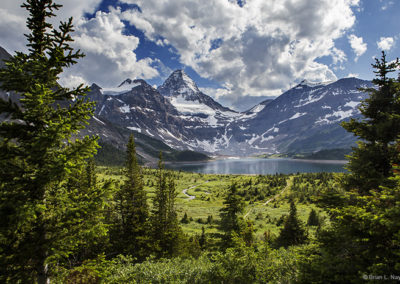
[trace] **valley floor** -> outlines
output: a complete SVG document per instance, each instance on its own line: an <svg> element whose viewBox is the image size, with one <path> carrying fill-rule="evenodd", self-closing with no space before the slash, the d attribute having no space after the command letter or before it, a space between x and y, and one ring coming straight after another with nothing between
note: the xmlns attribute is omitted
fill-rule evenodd
<svg viewBox="0 0 400 284"><path fill-rule="evenodd" d="M244 198L246 205L243 217L248 220L252 220L255 231L256 239L262 240L264 234L267 230L277 237L282 226L281 220L289 211L289 200L294 198L298 201L297 208L300 219L305 223L312 209L316 209L324 220L325 213L312 202L312 196L324 188L334 186L334 173L319 173L288 175L247 175L190 173L182 171L172 171L175 178L177 197L176 204L179 221L186 214L189 219L189 223L180 223L186 234L200 234L203 227L207 233L213 234L219 232L220 210L224 206L223 202L229 187L232 183L237 184L239 194ZM154 178L155 170L147 168L144 171L145 188L149 203L154 195ZM121 170L117 168L110 169L102 168L100 176L105 179L109 178L122 181ZM312 236L315 231L315 227L309 227Z"/></svg>

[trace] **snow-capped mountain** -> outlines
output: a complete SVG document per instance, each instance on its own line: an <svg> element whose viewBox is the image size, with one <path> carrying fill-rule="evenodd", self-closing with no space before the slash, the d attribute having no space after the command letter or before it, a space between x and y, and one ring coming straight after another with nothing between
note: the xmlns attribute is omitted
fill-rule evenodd
<svg viewBox="0 0 400 284"><path fill-rule="evenodd" d="M241 114L221 105L210 97L201 92L195 82L182 70L175 70L158 89L159 93L168 98L181 115L183 119L197 122L195 127L199 128L203 124L205 128L212 127L222 127L233 120Z"/></svg>
<svg viewBox="0 0 400 284"><path fill-rule="evenodd" d="M85 130L87 134L99 134L102 140L123 147L126 143L127 131L135 131L152 138L142 141L155 141L160 140L172 148L182 150L191 150L219 154L245 155L271 153L304 153L333 148L348 148L354 145L356 138L341 127L339 123L347 119L360 117L358 106L368 95L358 88L373 87L371 82L353 78L345 78L334 82L316 83L303 81L274 100L266 100L245 112L239 113L223 106L199 90L195 82L183 70L176 70L157 90L142 80L125 80L114 89L103 89L96 84L92 85L88 98L97 103L95 114L89 127ZM11 100L18 103L19 95L0 90L0 99ZM0 46L0 68L5 66L1 59L7 59L11 56Z"/></svg>
<svg viewBox="0 0 400 284"><path fill-rule="evenodd" d="M367 94L358 89L373 86L371 82L352 78L345 78L337 81L317 84L304 81L272 101L264 102L254 107L258 112L246 112L237 122L237 128L232 131L234 140L242 147L246 147L248 153L257 153L264 152L268 153L285 152L312 152L317 150L335 148L348 148L354 144L355 138L352 134L345 131L338 123L350 118L361 116L358 108L360 101L366 98ZM235 149L226 149L225 152L233 152Z"/></svg>
<svg viewBox="0 0 400 284"><path fill-rule="evenodd" d="M128 91L111 95L107 91L103 92L99 86L93 84L89 95L90 99L97 102L95 117L99 119L108 121L128 129L133 130L160 140L173 148L182 150L186 149L214 153L227 147L225 134L227 125L235 120L240 114L223 107L201 92L193 92L190 94L182 92L178 96L171 92L173 96L165 97L143 80L128 81L129 85L134 87ZM198 90L197 86L193 83L194 91ZM190 109L190 112L184 112L183 109ZM181 94L188 96L182 98ZM194 100L188 100L184 98L191 98Z"/></svg>
<svg viewBox="0 0 400 284"><path fill-rule="evenodd" d="M96 85L92 85L89 98L97 102L95 116L100 119L104 119L110 122L123 127L161 140L180 149L187 148L184 142L191 134L185 126L190 126L190 122L183 120L174 106L163 96L155 89L143 80L134 80L128 84L133 87L129 90L115 95L110 95L103 93L101 88Z"/></svg>
<svg viewBox="0 0 400 284"><path fill-rule="evenodd" d="M125 80L121 85L134 86L129 90L116 95L107 95L97 86L92 86L91 98L97 102L96 117L104 119L128 129L137 131L161 140L173 148L232 155L246 155L267 153L308 152L333 148L348 148L354 144L355 139L353 135L345 131L339 124L343 120L359 116L358 105L367 95L358 89L372 86L372 82L351 78L342 79L335 82L315 83L303 81L274 100L266 100L243 113L236 112L222 106L210 97L201 92L192 79L181 70L176 70L157 90L142 80Z"/></svg>

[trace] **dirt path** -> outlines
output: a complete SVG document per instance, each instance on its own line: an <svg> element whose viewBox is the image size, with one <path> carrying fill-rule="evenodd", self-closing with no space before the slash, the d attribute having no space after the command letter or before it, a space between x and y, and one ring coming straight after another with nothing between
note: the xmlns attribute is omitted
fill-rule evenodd
<svg viewBox="0 0 400 284"><path fill-rule="evenodd" d="M209 182L208 180L200 184L191 186L192 187L187 188L182 191L183 194L188 197L188 200L192 200L196 198L196 196L189 195L187 192L190 188L191 189L195 188L201 185Z"/></svg>
<svg viewBox="0 0 400 284"><path fill-rule="evenodd" d="M262 204L265 206L272 201L276 199L284 193L288 188L292 186L293 182L293 176L291 176L288 180L287 178L286 186L278 193L271 198L269 199L264 203ZM251 212L254 208L250 208L250 209L244 216L245 219Z"/></svg>

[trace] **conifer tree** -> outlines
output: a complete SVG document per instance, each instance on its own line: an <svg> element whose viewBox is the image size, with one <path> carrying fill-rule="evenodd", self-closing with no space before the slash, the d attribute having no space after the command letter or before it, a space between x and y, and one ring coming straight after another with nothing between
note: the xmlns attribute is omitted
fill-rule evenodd
<svg viewBox="0 0 400 284"><path fill-rule="evenodd" d="M57 223L54 223L52 229L59 232L59 236L68 229L69 231L64 241L68 240L73 242L68 256L62 258L53 256L54 260L59 265L63 265L67 268L71 268L82 263L84 260L96 258L100 254L104 252L104 248L107 244L107 227L105 223L104 211L106 207L106 201L110 192L110 182L106 182L101 186L97 181L97 177L94 159L90 158L77 169L71 172L62 187L57 193L54 199L49 199L49 207L53 206L51 213L58 216ZM58 206L60 201L65 203L67 206Z"/></svg>
<svg viewBox="0 0 400 284"><path fill-rule="evenodd" d="M307 223L307 225L312 226L319 226L320 222L319 221L319 217L316 211L314 210L316 209L312 209L310 212Z"/></svg>
<svg viewBox="0 0 400 284"><path fill-rule="evenodd" d="M175 206L175 200L177 196L174 180L170 174L166 172L162 158L162 153L160 152L157 172L156 181L156 189L155 196L153 199L153 208L151 218L151 222L153 241L153 245L156 249L156 254L160 257L169 257L175 254L178 254L179 246L179 241L182 241L182 233L178 221Z"/></svg>
<svg viewBox="0 0 400 284"><path fill-rule="evenodd" d="M189 219L187 213L185 212L183 217L182 218L180 222L186 224L190 223L189 222Z"/></svg>
<svg viewBox="0 0 400 284"><path fill-rule="evenodd" d="M202 228L202 232L199 239L199 244L201 249L204 250L205 250L205 249L207 246L207 240L205 232L204 225Z"/></svg>
<svg viewBox="0 0 400 284"><path fill-rule="evenodd" d="M294 201L291 201L290 206L290 211L289 216L285 219L284 224L276 241L278 246L288 247L288 246L304 244L308 240L308 235L302 223L298 218L297 213L297 209Z"/></svg>
<svg viewBox="0 0 400 284"><path fill-rule="evenodd" d="M378 76L372 81L377 88L371 88L361 89L370 94L368 98L364 101L359 108L364 118L361 120L352 119L348 122L343 122L342 126L348 131L359 137L358 147L353 149L353 153L349 157L349 162L347 166L351 173L348 177L346 187L348 189L357 189L360 194L368 194L369 189L375 189L382 185L387 185L392 182L387 178L393 175L392 168L392 164L399 162L394 144L400 133L400 112L399 89L399 81L388 76L399 67L399 61L387 62L385 53L383 51L381 59L374 59L377 61L372 65L376 70L373 72Z"/></svg>
<svg viewBox="0 0 400 284"><path fill-rule="evenodd" d="M224 232L223 241L223 247L229 247L232 245L232 241L233 235L240 236L245 226L243 218L239 215L243 213L245 206L243 198L238 194L237 189L237 185L234 183L229 186L228 193L223 203L224 207L220 211L221 222L220 229Z"/></svg>
<svg viewBox="0 0 400 284"><path fill-rule="evenodd" d="M384 52L382 58L373 64L377 78L373 80L377 88L367 89L371 96L362 105L360 109L365 118L361 121L352 120L344 125L347 130L353 132L363 140L358 142L358 146L350 157L349 164L350 174L344 185L345 190L335 204L329 204L329 198L324 199L330 209L331 227L319 233L318 239L321 244L320 250L313 256L314 260L312 265L306 266L305 281L310 282L321 282L325 279L330 279L332 283L357 283L362 282L362 275L389 275L400 268L399 256L400 246L400 212L399 208L400 200L400 179L395 169L400 157L395 141L400 133L400 79L389 78L388 74L394 71L399 65L398 60L388 63Z"/></svg>
<svg viewBox="0 0 400 284"><path fill-rule="evenodd" d="M120 215L120 224L116 227L118 236L113 240L117 245L120 253L128 254L138 258L139 260L143 260L149 253L150 242L149 237L148 220L149 214L146 195L144 190L144 186L142 170L138 163L136 155L136 149L133 135L131 135L127 146L125 172L125 181L117 195L117 209Z"/></svg>
<svg viewBox="0 0 400 284"><path fill-rule="evenodd" d="M67 187L65 180L75 172L80 171L85 160L94 154L97 145L96 138L71 139L84 127L93 112L93 103L87 102L83 97L89 89L81 85L73 89L62 88L56 83L64 68L74 64L84 55L79 51L75 52L69 44L72 40L70 34L73 30L72 19L60 24L59 29L54 29L48 21L61 6L50 0L28 0L22 5L28 12L27 26L30 32L27 36L29 50L27 54L18 51L0 71L1 89L10 93L13 98L20 97L19 105L12 100L6 101L0 100L0 114L7 116L9 120L0 124L0 266L1 282L27 283L35 281L40 284L46 283L51 273L52 263L69 256L76 247L76 240L84 241L81 236L91 231L84 222L87 211L81 207L91 208L88 204L77 200ZM73 191L80 192L75 187Z"/></svg>

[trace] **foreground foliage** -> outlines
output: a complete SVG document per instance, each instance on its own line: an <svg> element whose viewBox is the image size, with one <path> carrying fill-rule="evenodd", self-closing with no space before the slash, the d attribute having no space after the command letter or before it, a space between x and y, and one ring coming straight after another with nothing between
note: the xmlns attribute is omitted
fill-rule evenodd
<svg viewBox="0 0 400 284"><path fill-rule="evenodd" d="M69 44L72 40L69 34L73 31L71 20L60 24L59 29L54 29L48 20L60 6L49 0L30 0L22 6L29 12L27 25L30 32L27 36L29 51L28 55L18 51L6 64L6 68L0 70L1 89L20 97L19 103L0 100L0 113L10 119L0 124L0 282L32 282L45 283L52 272L52 267L76 254L78 249L95 236L102 236L106 233L96 213L103 208L103 189L82 180L86 159L92 156L97 146L96 137L86 137L82 140L72 139L73 135L83 128L93 111L93 105L82 98L89 89L82 86L74 89L68 89L58 86L57 82L59 74L83 56L79 51L74 53Z"/></svg>

